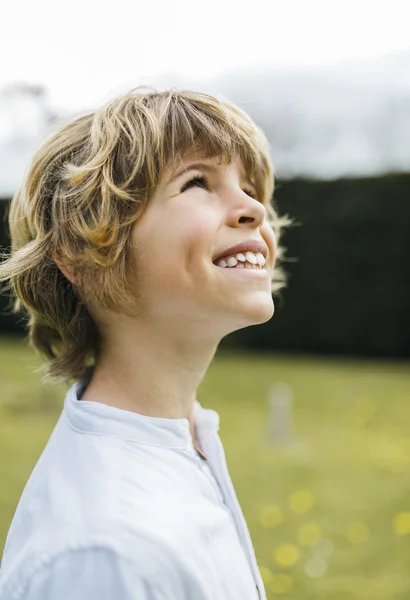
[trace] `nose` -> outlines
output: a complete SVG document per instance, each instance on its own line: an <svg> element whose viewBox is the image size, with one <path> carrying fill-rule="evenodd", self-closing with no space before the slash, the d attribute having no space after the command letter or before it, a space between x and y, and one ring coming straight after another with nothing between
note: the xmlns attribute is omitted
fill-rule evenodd
<svg viewBox="0 0 410 600"><path fill-rule="evenodd" d="M231 225L234 226L241 224L251 225L255 229L262 225L266 217L266 209L264 205L244 192L240 192L239 199L233 207L230 214Z"/></svg>

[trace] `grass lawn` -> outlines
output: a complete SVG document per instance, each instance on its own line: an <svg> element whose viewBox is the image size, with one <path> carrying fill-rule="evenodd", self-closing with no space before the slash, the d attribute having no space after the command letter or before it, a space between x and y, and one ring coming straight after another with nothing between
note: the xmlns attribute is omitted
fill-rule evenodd
<svg viewBox="0 0 410 600"><path fill-rule="evenodd" d="M269 600L280 598L291 600L408 600L410 592L410 364L282 356L221 355L215 358L197 395L203 406L217 410L221 420L220 432L232 478L250 531ZM40 382L41 375L32 372L41 362L25 345L24 341L2 338L0 342L0 550L4 545L6 534L23 488L61 412L65 389L44 387ZM270 437L268 391L277 382L287 382L293 393L292 438L287 444L274 443Z"/></svg>

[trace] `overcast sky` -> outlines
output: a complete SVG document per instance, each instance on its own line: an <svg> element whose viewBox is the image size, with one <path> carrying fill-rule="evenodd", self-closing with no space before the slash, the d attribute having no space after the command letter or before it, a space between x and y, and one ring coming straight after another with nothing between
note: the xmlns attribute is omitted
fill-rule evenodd
<svg viewBox="0 0 410 600"><path fill-rule="evenodd" d="M152 0L141 2L137 0L117 0L109 2L98 0L71 0L64 5L50 0L24 0L4 5L0 42L0 87L9 82L20 81L45 84L48 88L51 103L60 109L74 110L96 106L116 93L142 83L155 84L161 73L169 72L198 79L210 77L233 68L272 65L311 65L328 63L347 58L372 57L409 47L409 0L229 0Z"/></svg>

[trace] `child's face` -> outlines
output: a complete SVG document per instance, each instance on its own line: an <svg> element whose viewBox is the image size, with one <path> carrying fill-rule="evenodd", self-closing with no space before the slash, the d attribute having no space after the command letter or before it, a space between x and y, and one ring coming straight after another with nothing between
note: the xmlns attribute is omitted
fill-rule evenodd
<svg viewBox="0 0 410 600"><path fill-rule="evenodd" d="M266 222L266 211L264 205L247 195L254 192L243 173L238 160L229 165L218 164L217 158L205 159L192 153L184 158L177 170L177 174L194 162L201 162L214 167L213 171L198 169L184 172L169 182L171 171L166 172L144 214L135 224L132 231L132 240L135 247L136 278L135 283L137 301L144 316L150 320L166 322L169 328L203 337L220 338L237 329L269 320L274 311L271 289L271 274L276 258L276 241L272 229ZM269 252L264 272L259 272L249 269L230 269L216 266L212 261L227 248L251 238L260 240L266 244ZM194 177L205 176L209 183L187 183Z"/></svg>

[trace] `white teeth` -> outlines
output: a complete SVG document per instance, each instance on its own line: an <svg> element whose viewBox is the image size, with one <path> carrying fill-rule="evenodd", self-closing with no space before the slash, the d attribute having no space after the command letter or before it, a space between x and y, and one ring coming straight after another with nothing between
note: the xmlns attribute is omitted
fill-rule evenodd
<svg viewBox="0 0 410 600"><path fill-rule="evenodd" d="M260 266L262 266L264 265L266 261L264 255L261 253L257 253L256 256L257 261Z"/></svg>
<svg viewBox="0 0 410 600"><path fill-rule="evenodd" d="M257 264L257 259L254 253L249 251L247 251L245 257L246 255L246 260L252 264Z"/></svg>
<svg viewBox="0 0 410 600"><path fill-rule="evenodd" d="M231 268L263 268L266 262L265 256L261 253L256 253L249 251L245 253L247 254L239 253L226 259L227 260L222 259L217 262L217 266L224 268L228 267Z"/></svg>
<svg viewBox="0 0 410 600"><path fill-rule="evenodd" d="M229 259L228 257L227 265L230 267L236 266L238 264L238 260L234 257L230 257Z"/></svg>

